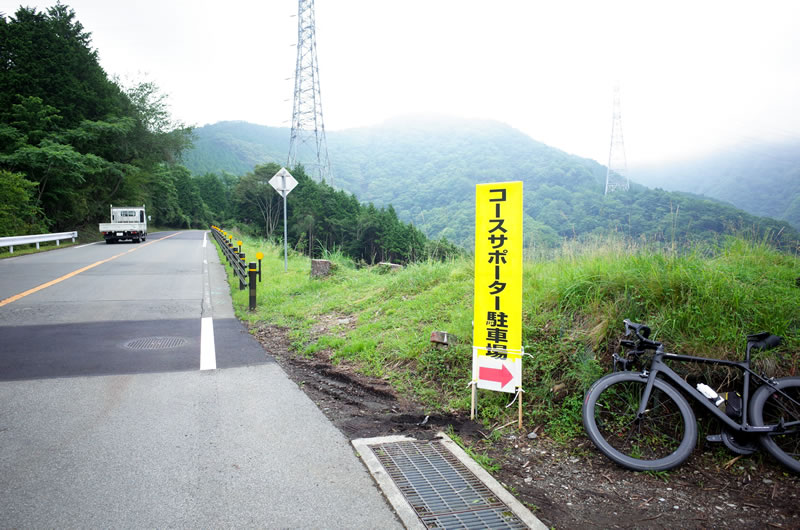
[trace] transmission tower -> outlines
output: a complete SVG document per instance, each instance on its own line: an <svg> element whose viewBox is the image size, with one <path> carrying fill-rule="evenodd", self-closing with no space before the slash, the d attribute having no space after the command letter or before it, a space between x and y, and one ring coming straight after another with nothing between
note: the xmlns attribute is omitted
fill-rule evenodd
<svg viewBox="0 0 800 530"><path fill-rule="evenodd" d="M611 138L609 157L605 188L606 195L615 191L629 191L629 180L627 176L627 165L624 144L621 120L620 91L618 83L614 88L613 111Z"/></svg>
<svg viewBox="0 0 800 530"><path fill-rule="evenodd" d="M332 185L333 181L328 154L323 118L315 33L314 0L299 0L298 15L298 30L297 51L292 122L289 151L287 166L291 168L300 162L309 170L309 175Z"/></svg>

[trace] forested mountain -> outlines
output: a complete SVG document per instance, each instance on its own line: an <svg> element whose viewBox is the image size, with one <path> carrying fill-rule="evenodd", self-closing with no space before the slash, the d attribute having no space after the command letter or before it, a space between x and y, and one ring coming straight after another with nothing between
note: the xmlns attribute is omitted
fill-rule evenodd
<svg viewBox="0 0 800 530"><path fill-rule="evenodd" d="M232 122L198 128L191 150L192 130L170 120L164 97L153 82L143 81L127 88L110 79L99 63L89 35L66 5L58 4L44 12L22 7L12 17L0 16L0 236L51 230L97 229L95 223L105 218L109 203L145 204L158 226L201 227L224 222L270 237L274 228L277 196L265 183L287 154L289 130ZM544 145L501 123L438 117L393 120L376 127L328 133L335 189L306 178L302 167L290 168L301 182L289 201L290 244L314 256L336 248L367 262L383 259L410 261L452 250L447 242L430 245L426 237L443 237L470 249L474 222L474 184L481 182L520 180L525 184L526 245L555 245L563 239L614 232L649 241L689 242L733 231L769 236L785 245L796 244L799 235L787 223L755 217L728 205L683 194L633 186L629 192L603 196L605 167ZM781 189L789 195L798 183L788 168Z"/></svg>
<svg viewBox="0 0 800 530"><path fill-rule="evenodd" d="M591 160L580 158L543 144L508 126L497 122L436 117L415 117L388 121L380 126L327 133L335 187L352 192L363 202L383 206L391 204L400 218L413 223L430 237L445 237L467 248L471 248L474 226L474 185L481 182L520 180L524 181L527 245L555 245L563 238L614 232L649 241L671 241L684 242L710 238L733 231L748 231L757 235L772 234L788 244L799 239L797 232L786 223L753 216L724 203L688 194L653 190L634 184L629 192L604 195L605 167ZM196 147L184 160L192 171L236 171L237 167L252 167L262 156L275 160L288 151L288 129L264 127L236 122L227 122L196 129ZM201 151L201 145L213 145L215 150ZM228 161L235 152L236 166Z"/></svg>
<svg viewBox="0 0 800 530"><path fill-rule="evenodd" d="M636 179L649 186L690 192L726 201L753 214L771 217L787 221L800 230L800 141L776 143L751 143L703 157L656 166L637 168Z"/></svg>
<svg viewBox="0 0 800 530"><path fill-rule="evenodd" d="M282 212L282 199L266 182L281 168L278 164L264 164L286 152L288 137L285 132L237 123L234 134L226 133L224 124L215 128L216 137L198 136L198 147L186 159L194 160L195 176L181 163L181 155L191 143L191 129L172 122L166 108L165 97L153 82L141 82L131 87L122 87L101 68L90 37L69 7L58 4L44 12L21 7L12 18L0 14L0 237L49 231L77 230L97 234L97 222L107 220L108 204L145 204L157 227L204 228L214 223L267 237L272 236ZM315 256L334 250L365 263L387 260L402 262L444 257L460 250L446 242L430 242L419 229L400 220L391 206L380 208L361 204L354 196L306 178L302 167L291 168L299 183L288 206L289 242L296 250ZM212 166L203 166L198 153L215 160ZM222 167L237 173L210 173Z"/></svg>
<svg viewBox="0 0 800 530"><path fill-rule="evenodd" d="M283 128L266 127L239 121L233 122L221 122L196 129L194 148L183 153L183 162L194 174L229 172L235 175L241 175L254 169L256 165L273 162L285 165L288 152L290 130Z"/></svg>

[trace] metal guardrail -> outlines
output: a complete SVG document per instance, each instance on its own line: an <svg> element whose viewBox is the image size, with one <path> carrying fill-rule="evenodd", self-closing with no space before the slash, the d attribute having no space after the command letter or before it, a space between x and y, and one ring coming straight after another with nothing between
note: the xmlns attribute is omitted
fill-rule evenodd
<svg viewBox="0 0 800 530"><path fill-rule="evenodd" d="M60 244L60 240L71 239L73 243L77 237L77 231L70 232L32 235L0 237L0 247L10 247L10 253L14 253L14 246L29 244L35 244L38 250L41 242L46 242L55 241L58 247Z"/></svg>
<svg viewBox="0 0 800 530"><path fill-rule="evenodd" d="M233 242L233 236L215 226L211 226L211 232L213 237L222 250L228 262L239 280L239 289L242 290L249 286L249 309L253 311L256 307L256 275L261 282L261 252L257 253L258 261L258 268L256 268L256 262L245 263L245 253L242 252L242 241L237 241L235 246Z"/></svg>

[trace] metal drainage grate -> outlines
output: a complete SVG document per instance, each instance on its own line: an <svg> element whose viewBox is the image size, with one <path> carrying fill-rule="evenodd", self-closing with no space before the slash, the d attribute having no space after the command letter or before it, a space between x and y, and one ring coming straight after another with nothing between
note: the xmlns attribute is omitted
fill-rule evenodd
<svg viewBox="0 0 800 530"><path fill-rule="evenodd" d="M183 345L186 343L186 339L179 337L147 337L132 340L126 343L124 346L129 349L138 350L151 350L175 348Z"/></svg>
<svg viewBox="0 0 800 530"><path fill-rule="evenodd" d="M446 448L438 441L402 441L371 446L372 451L427 528L453 528L466 529L481 528L504 529L525 529L529 527L515 515L512 510L497 498L494 493Z"/></svg>

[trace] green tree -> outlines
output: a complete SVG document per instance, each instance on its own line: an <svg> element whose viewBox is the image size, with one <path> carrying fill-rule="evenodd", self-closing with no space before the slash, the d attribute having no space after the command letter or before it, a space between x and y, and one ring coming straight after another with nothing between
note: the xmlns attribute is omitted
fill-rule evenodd
<svg viewBox="0 0 800 530"><path fill-rule="evenodd" d="M281 169L279 165L271 163L255 167L253 172L247 174L240 179L233 191L231 201L236 211L236 217L240 220L259 227L259 233L268 239L272 237L282 216L282 198L267 182Z"/></svg>
<svg viewBox="0 0 800 530"><path fill-rule="evenodd" d="M231 200L230 193L222 179L214 173L206 173L195 178L202 200L206 204L213 219L218 223L229 218L231 209Z"/></svg>
<svg viewBox="0 0 800 530"><path fill-rule="evenodd" d="M18 94L39 97L48 105L57 108L64 119L64 127L74 127L84 119L97 120L112 114L119 114L120 108L127 108L129 104L119 87L110 81L99 64L96 50L91 49L91 36L76 19L74 11L65 5L57 4L44 13L32 8L20 7L13 18L0 17L0 119L7 123L7 114Z"/></svg>
<svg viewBox="0 0 800 530"><path fill-rule="evenodd" d="M164 97L153 82L141 82L125 91L107 77L97 60L97 52L91 48L90 35L75 18L74 11L58 3L43 13L31 8L20 8L14 17L0 16L0 168L23 175L37 186L33 201L52 229L70 229L104 219L109 202L145 201L157 196L159 211L179 226L198 225L206 222L210 216L188 171L177 166L181 154L191 143L191 129L170 121Z"/></svg>
<svg viewBox="0 0 800 530"><path fill-rule="evenodd" d="M26 180L22 175L4 170L0 170L0 237L31 233L37 233L45 231L41 218L41 212L35 205L34 197L36 185Z"/></svg>

